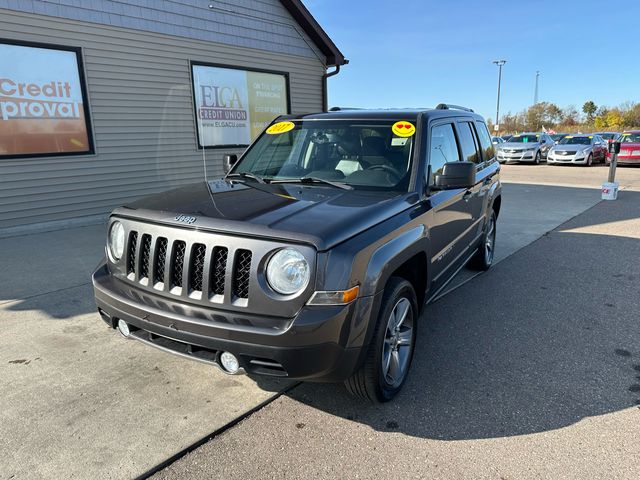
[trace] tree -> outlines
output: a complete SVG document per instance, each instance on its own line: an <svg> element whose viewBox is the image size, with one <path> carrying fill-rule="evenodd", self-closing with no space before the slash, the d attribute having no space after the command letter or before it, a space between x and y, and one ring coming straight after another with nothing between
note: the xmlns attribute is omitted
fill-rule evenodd
<svg viewBox="0 0 640 480"><path fill-rule="evenodd" d="M587 121L588 123L592 123L594 119L594 116L597 110L597 106L596 105L593 101L589 100L590 101L585 102L582 109L585 114L587 115Z"/></svg>
<svg viewBox="0 0 640 480"><path fill-rule="evenodd" d="M526 112L526 126L528 130L537 131L544 127L554 127L562 118L562 112L558 106L552 103L546 102L539 102L529 108Z"/></svg>
<svg viewBox="0 0 640 480"><path fill-rule="evenodd" d="M567 126L574 126L579 124L580 120L578 111L574 105L571 105L562 110L562 117L561 124Z"/></svg>

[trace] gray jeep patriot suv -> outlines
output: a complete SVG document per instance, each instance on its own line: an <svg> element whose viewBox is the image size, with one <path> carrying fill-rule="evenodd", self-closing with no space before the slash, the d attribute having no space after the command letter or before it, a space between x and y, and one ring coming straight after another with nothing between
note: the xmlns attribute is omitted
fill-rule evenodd
<svg viewBox="0 0 640 480"><path fill-rule="evenodd" d="M467 263L486 271L493 262L497 217L501 207L500 164L496 161L489 131L483 119L469 109L442 104L433 109L385 111L349 110L279 118L237 159L232 154L225 157L228 173L221 179L194 184L149 197L113 211L109 221L106 257L93 274L96 303L103 320L126 336L167 351L220 366L226 372L291 378L308 381L344 382L351 393L371 401L388 401L401 389L411 364L422 307L438 296L452 277Z"/></svg>

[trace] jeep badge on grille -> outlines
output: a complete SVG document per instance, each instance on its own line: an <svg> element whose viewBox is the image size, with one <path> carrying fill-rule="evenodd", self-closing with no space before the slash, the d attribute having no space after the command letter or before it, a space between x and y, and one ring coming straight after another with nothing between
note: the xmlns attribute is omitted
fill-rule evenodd
<svg viewBox="0 0 640 480"><path fill-rule="evenodd" d="M182 222L190 225L196 222L197 218L195 217L180 214L175 217L176 222L177 221Z"/></svg>

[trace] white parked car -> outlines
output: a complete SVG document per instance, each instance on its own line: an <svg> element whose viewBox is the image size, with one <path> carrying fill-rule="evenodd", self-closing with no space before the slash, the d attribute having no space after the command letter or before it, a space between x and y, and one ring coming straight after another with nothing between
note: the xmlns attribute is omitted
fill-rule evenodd
<svg viewBox="0 0 640 480"><path fill-rule="evenodd" d="M539 164L542 158L546 158L548 152L554 143L550 136L545 133L525 133L512 136L507 142L496 146L496 152L497 158L500 163L515 162L531 162L535 164Z"/></svg>
<svg viewBox="0 0 640 480"><path fill-rule="evenodd" d="M589 166L596 162L606 163L607 147L607 143L601 136L594 134L590 135L567 135L556 145L550 149L547 159L547 164L576 164Z"/></svg>

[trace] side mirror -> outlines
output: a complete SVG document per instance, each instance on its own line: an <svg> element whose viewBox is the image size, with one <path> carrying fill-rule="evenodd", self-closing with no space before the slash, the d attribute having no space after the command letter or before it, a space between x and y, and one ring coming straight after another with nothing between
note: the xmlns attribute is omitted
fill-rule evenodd
<svg viewBox="0 0 640 480"><path fill-rule="evenodd" d="M223 157L223 165L224 171L225 173L229 172L232 167L237 163L238 158L236 154L225 154Z"/></svg>
<svg viewBox="0 0 640 480"><path fill-rule="evenodd" d="M435 175L435 187L442 190L463 188L464 189L472 188L475 184L476 172L476 164L472 162L449 162L444 164L442 172L443 173Z"/></svg>

